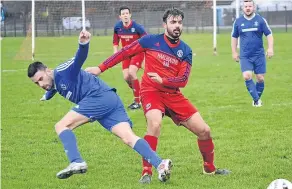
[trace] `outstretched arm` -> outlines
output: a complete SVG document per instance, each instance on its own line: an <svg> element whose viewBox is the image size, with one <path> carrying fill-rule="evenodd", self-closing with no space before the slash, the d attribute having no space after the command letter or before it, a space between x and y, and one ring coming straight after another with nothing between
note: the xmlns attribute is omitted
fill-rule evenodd
<svg viewBox="0 0 292 189"><path fill-rule="evenodd" d="M103 72L109 68L110 68L116 65L124 60L129 59L133 56L142 52L146 50L146 49L142 47L139 41L137 40L131 44L124 47L116 53L110 57L97 67L90 67L85 69L85 71L95 75L99 75L102 71Z"/></svg>

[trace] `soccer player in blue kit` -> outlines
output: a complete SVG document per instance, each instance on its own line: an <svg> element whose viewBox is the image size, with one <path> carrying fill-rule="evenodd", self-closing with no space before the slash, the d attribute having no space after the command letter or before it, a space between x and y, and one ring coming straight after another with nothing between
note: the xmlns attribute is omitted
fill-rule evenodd
<svg viewBox="0 0 292 189"><path fill-rule="evenodd" d="M147 142L134 134L131 128L132 124L119 97L118 96L115 89L110 87L100 79L82 70L81 68L87 57L89 48L89 43L91 34L86 31L81 31L79 38L79 47L75 57L60 65L54 70L49 69L42 62L35 62L29 65L28 70L28 77L36 84L47 91L47 92L41 100L47 100L53 97L57 92L62 96L77 105L70 111L55 125L55 129L64 147L67 156L70 162L69 166L57 174L58 179L65 179L74 174L85 173L88 167L86 163L82 158L78 150L76 138L72 130L88 122L98 121L102 126L120 138L126 144L131 147L155 167L158 172L158 177L160 181L164 182L170 178L170 173L172 165L171 160L167 159L163 160L152 150Z"/></svg>
<svg viewBox="0 0 292 189"><path fill-rule="evenodd" d="M231 41L233 59L237 62L240 62L241 69L246 86L248 91L253 99L252 105L255 107L261 107L262 105L261 96L264 90L264 78L266 71L266 59L263 44L262 38L263 34L267 37L268 44L268 48L266 54L267 57L270 58L274 55L273 45L274 41L273 37L272 32L266 20L261 16L255 13L255 4L253 0L244 0L243 9L244 15L236 19L233 26ZM240 37L240 57L237 52L237 51L238 37ZM252 78L253 71L256 77L256 85Z"/></svg>

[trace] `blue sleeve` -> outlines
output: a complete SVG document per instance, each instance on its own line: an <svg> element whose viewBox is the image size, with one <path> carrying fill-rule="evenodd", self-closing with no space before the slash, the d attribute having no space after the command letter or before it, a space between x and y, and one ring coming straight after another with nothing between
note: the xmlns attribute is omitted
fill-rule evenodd
<svg viewBox="0 0 292 189"><path fill-rule="evenodd" d="M265 36L267 36L271 34L272 34L272 32L266 20L267 19L262 18L263 20L262 24L261 27L262 25L262 30Z"/></svg>
<svg viewBox="0 0 292 189"><path fill-rule="evenodd" d="M140 36L147 35L147 33L143 26L138 24L137 25L137 32L139 35Z"/></svg>
<svg viewBox="0 0 292 189"><path fill-rule="evenodd" d="M52 89L52 90L46 92L45 94L45 98L46 100L50 100L57 92L57 90L56 89Z"/></svg>
<svg viewBox="0 0 292 189"><path fill-rule="evenodd" d="M146 35L142 37L143 38L138 39L139 44L143 47L141 48L149 48L151 46L152 36L153 35Z"/></svg>
<svg viewBox="0 0 292 189"><path fill-rule="evenodd" d="M191 66L192 64L192 60L193 54L192 53L192 49L190 49L188 50L189 54L188 52L184 60L184 61L190 64Z"/></svg>
<svg viewBox="0 0 292 189"><path fill-rule="evenodd" d="M239 36L238 26L237 23L237 19L236 19L233 24L232 33L231 31L231 36L234 38L238 38Z"/></svg>
<svg viewBox="0 0 292 189"><path fill-rule="evenodd" d="M80 42L78 50L75 56L75 57L64 63L58 66L55 70L58 72L64 77L71 79L71 80L75 80L81 69L81 68L85 61L87 57L89 48L89 42L85 44L81 44Z"/></svg>

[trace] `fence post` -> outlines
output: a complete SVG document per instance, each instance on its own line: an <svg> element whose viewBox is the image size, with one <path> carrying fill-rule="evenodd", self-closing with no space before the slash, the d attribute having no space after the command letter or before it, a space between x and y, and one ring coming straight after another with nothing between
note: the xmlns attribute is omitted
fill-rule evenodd
<svg viewBox="0 0 292 189"><path fill-rule="evenodd" d="M285 12L285 31L288 32L288 17L287 6L284 6Z"/></svg>
<svg viewBox="0 0 292 189"><path fill-rule="evenodd" d="M46 25L47 37L49 34L49 20L47 15L46 20Z"/></svg>
<svg viewBox="0 0 292 189"><path fill-rule="evenodd" d="M95 36L95 23L94 16L92 16L91 19L91 27L93 31L93 36Z"/></svg>
<svg viewBox="0 0 292 189"><path fill-rule="evenodd" d="M37 21L35 21L35 37L38 37L38 33L37 30L38 32L37 27Z"/></svg>
<svg viewBox="0 0 292 189"><path fill-rule="evenodd" d="M27 27L26 19L26 15L24 13L23 18L23 33L25 37L27 35L27 31L26 27Z"/></svg>
<svg viewBox="0 0 292 189"><path fill-rule="evenodd" d="M13 16L14 20L14 37L16 37L16 16Z"/></svg>

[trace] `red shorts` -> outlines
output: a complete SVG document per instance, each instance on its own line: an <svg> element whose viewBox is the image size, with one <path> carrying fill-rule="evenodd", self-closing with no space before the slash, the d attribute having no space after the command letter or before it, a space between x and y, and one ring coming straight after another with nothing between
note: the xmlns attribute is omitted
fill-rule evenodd
<svg viewBox="0 0 292 189"><path fill-rule="evenodd" d="M169 93L156 91L153 91L149 92L145 92L141 94L141 102L143 107L144 113L145 115L149 110L153 109L157 109L162 111L162 113L171 118L175 124L180 125L180 123L188 120L191 116L197 112L197 109L192 105L188 99L184 97L182 93L179 92L175 93Z"/></svg>
<svg viewBox="0 0 292 189"><path fill-rule="evenodd" d="M128 69L130 65L134 65L138 67L139 68L141 68L143 60L144 60L144 53L145 52L141 53L132 57L131 59L124 60L122 63L122 69Z"/></svg>

